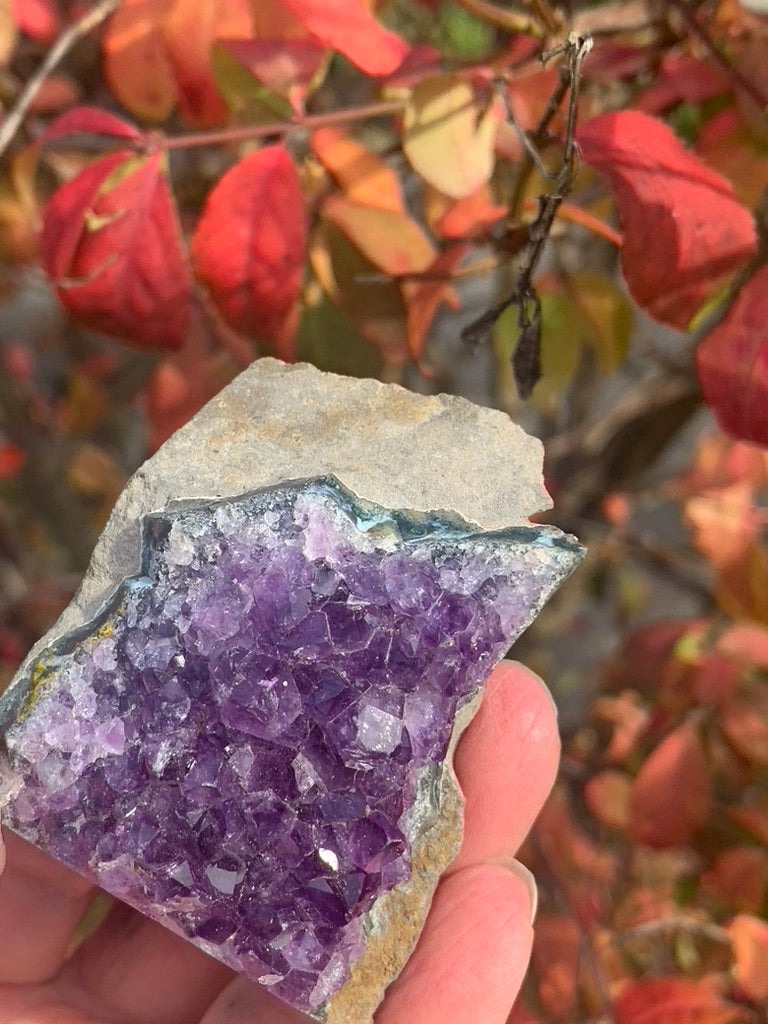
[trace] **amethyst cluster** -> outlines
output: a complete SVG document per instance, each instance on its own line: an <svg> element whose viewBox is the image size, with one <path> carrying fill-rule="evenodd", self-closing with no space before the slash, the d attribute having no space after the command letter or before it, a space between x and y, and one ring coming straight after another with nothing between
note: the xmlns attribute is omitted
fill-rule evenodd
<svg viewBox="0 0 768 1024"><path fill-rule="evenodd" d="M412 518L359 502L330 478L154 514L145 519L142 574L124 581L96 621L47 648L0 706L7 760L16 783L4 817L10 828L306 1013L318 1010L343 984L362 949L368 913L378 897L409 878L411 845L424 820L413 812L418 793L445 758L457 709L476 696L490 669L534 615L564 572L576 560L575 545L547 528L523 528L485 535L445 520Z"/></svg>

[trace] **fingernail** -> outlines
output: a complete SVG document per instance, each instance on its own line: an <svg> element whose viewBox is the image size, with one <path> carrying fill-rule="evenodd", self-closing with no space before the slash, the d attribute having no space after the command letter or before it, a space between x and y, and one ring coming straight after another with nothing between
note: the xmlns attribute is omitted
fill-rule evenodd
<svg viewBox="0 0 768 1024"><path fill-rule="evenodd" d="M523 883L529 894L530 918L530 923L533 924L536 917L538 905L538 888L534 875L526 866L516 859L498 862L513 874Z"/></svg>

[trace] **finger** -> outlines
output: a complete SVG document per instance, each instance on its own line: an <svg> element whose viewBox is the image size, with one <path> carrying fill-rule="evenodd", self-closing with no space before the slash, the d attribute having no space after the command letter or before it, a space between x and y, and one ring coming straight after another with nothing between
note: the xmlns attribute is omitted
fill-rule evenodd
<svg viewBox="0 0 768 1024"><path fill-rule="evenodd" d="M47 980L57 972L66 955L71 937L93 894L94 888L88 881L44 854L13 833L5 832L7 862L0 883L0 983L20 984Z"/></svg>
<svg viewBox="0 0 768 1024"><path fill-rule="evenodd" d="M437 890L424 932L402 973L389 989L382 1005L375 1015L375 1024L406 1024L415 1020L422 1024L504 1024L524 977L532 945L532 907L529 886L522 877L502 865L488 864L467 867L444 878Z"/></svg>
<svg viewBox="0 0 768 1024"><path fill-rule="evenodd" d="M545 686L537 676L519 664L503 661L489 679L481 708L457 747L454 765L465 799L465 822L462 848L450 871L486 861L504 861L513 857L535 820L555 779L560 749L555 706Z"/></svg>
<svg viewBox="0 0 768 1024"><path fill-rule="evenodd" d="M311 1024L305 1015L281 1002L255 984L242 977L237 979L222 993L203 1018L200 1024Z"/></svg>
<svg viewBox="0 0 768 1024"><path fill-rule="evenodd" d="M103 1018L139 1020L145 1024L196 1024L207 1008L232 979L232 971L165 927L144 917L124 904L116 904L105 921L68 961L56 982L63 996L76 991L84 993L95 1017Z"/></svg>

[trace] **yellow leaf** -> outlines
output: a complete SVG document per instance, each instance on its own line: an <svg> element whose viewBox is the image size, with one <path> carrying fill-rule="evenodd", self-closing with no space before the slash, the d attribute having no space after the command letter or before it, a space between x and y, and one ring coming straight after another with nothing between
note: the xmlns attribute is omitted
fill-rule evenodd
<svg viewBox="0 0 768 1024"><path fill-rule="evenodd" d="M334 195L327 198L322 207L322 213L325 219L341 230L369 261L389 277L422 273L428 269L436 255L434 248L421 227L416 221L406 215L389 210L360 205L342 196Z"/></svg>
<svg viewBox="0 0 768 1024"><path fill-rule="evenodd" d="M430 184L455 200L470 195L489 180L494 166L494 144L500 113L494 104L487 108L478 100L470 83L454 75L440 75L425 80L415 86L404 116L403 149L413 168Z"/></svg>
<svg viewBox="0 0 768 1024"><path fill-rule="evenodd" d="M5 67L9 60L15 47L17 34L13 14L11 0L0 0L0 66Z"/></svg>

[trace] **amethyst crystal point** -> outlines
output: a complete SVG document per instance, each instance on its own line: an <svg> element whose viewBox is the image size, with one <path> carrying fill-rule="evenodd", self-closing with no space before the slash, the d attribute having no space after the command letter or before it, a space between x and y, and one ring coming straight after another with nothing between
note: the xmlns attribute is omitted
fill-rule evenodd
<svg viewBox="0 0 768 1024"><path fill-rule="evenodd" d="M450 799L443 771L457 716L474 701L491 669L581 555L576 544L550 528L521 527L487 534L445 519L396 513L358 500L328 477L145 516L141 574L125 579L96 618L42 650L0 704L0 724L13 788L3 818L14 831L318 1020L368 1020L373 1007L337 995L367 971L365 950L393 961L374 984L380 987L397 972L418 929L412 906L400 898L420 886L426 848L457 837L441 838L440 821ZM396 955L382 941L395 916L406 921L407 946ZM415 897L422 916L430 892Z"/></svg>

